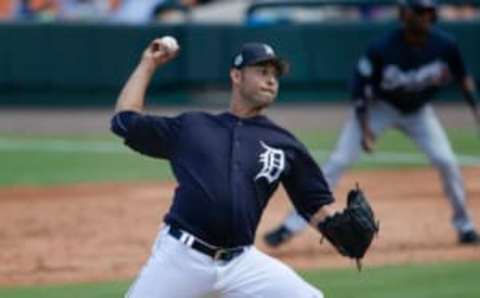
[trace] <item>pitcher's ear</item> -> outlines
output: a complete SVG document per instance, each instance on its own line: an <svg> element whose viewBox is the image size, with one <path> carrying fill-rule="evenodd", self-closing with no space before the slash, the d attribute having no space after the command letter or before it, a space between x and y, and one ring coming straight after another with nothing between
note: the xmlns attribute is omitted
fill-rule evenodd
<svg viewBox="0 0 480 298"><path fill-rule="evenodd" d="M241 70L235 68L231 68L230 71L230 77L232 82L234 83L238 83L240 81L241 75Z"/></svg>

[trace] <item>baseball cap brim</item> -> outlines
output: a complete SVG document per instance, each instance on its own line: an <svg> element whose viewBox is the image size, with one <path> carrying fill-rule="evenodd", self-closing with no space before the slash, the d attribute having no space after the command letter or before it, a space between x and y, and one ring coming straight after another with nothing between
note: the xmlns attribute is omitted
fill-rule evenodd
<svg viewBox="0 0 480 298"><path fill-rule="evenodd" d="M290 65L289 62L285 59L278 57L260 57L260 58L250 61L246 64L243 66L249 66L266 64L270 63L274 65L278 72L279 76L287 75L290 69Z"/></svg>

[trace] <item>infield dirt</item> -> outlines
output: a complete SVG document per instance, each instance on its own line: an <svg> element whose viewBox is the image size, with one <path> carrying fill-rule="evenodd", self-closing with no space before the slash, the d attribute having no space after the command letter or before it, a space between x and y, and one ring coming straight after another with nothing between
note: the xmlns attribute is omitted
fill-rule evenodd
<svg viewBox="0 0 480 298"><path fill-rule="evenodd" d="M0 189L0 285L110 280L132 278L138 271L148 256L158 229L170 203L174 185L170 183L124 183L120 184L89 184L55 187L17 187ZM397 170L354 171L347 174L338 187L336 208L343 208L346 192L357 181L365 188L381 223L381 231L364 261L364 266L405 263L430 262L445 260L480 260L480 247L466 247L457 245L455 233L450 225L450 209L442 193L436 172L430 169ZM320 236L312 228L277 250L267 249L261 238L265 230L274 226L281 220L291 206L283 191L279 191L268 206L257 235L257 246L298 269L350 267L355 271L353 262L339 256L328 243L319 244ZM480 227L480 168L464 168L471 209L476 216L476 223Z"/></svg>

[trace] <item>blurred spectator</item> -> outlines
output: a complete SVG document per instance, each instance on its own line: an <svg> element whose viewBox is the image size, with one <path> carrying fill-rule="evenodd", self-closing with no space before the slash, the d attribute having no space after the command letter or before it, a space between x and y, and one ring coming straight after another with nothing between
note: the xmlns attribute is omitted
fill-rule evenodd
<svg viewBox="0 0 480 298"><path fill-rule="evenodd" d="M357 7L360 13L360 16L365 20L389 20L396 19L398 14L398 7L395 5L384 5L366 4L362 4Z"/></svg>
<svg viewBox="0 0 480 298"><path fill-rule="evenodd" d="M242 24L245 19L245 13L252 1L253 0L215 0L208 3L203 3L200 5L196 5L194 9L191 9L191 18L192 22L199 23L206 23L210 24L214 23L219 24Z"/></svg>
<svg viewBox="0 0 480 298"><path fill-rule="evenodd" d="M165 23L181 23L191 21L191 10L199 6L213 1L211 0L166 0L161 4L157 6L154 12L155 17L155 21Z"/></svg>
<svg viewBox="0 0 480 298"><path fill-rule="evenodd" d="M143 1L135 0L123 0L120 4L118 10L113 14L112 21L117 23L140 24L154 22L177 23L181 23L190 20L190 10L198 5L204 4L213 1L211 0L141 0Z"/></svg>
<svg viewBox="0 0 480 298"><path fill-rule="evenodd" d="M468 3L471 1L466 1L461 4L444 5L439 11L440 17L446 20L471 20L480 18L480 13L477 7L472 3Z"/></svg>
<svg viewBox="0 0 480 298"><path fill-rule="evenodd" d="M15 6L15 1L13 0L0 0L0 20L8 20L12 18L13 18Z"/></svg>
<svg viewBox="0 0 480 298"><path fill-rule="evenodd" d="M93 21L106 20L109 15L112 11L113 6L115 3L108 0L59 0L58 13L58 19L68 21Z"/></svg>
<svg viewBox="0 0 480 298"><path fill-rule="evenodd" d="M55 0L18 0L16 4L16 12L15 14L17 18L21 19L39 21L51 21L55 20L58 12L58 2Z"/></svg>
<svg viewBox="0 0 480 298"><path fill-rule="evenodd" d="M114 13L112 17L112 21L117 23L140 24L151 22L154 18L154 13L156 8L168 0L141 0L143 1L135 0L122 0L118 8Z"/></svg>
<svg viewBox="0 0 480 298"><path fill-rule="evenodd" d="M335 21L348 21L359 20L361 17L361 10L356 6L335 3L319 2L317 6L305 6L294 1L290 1L291 5L268 6L259 8L247 18L246 23L251 26L257 26L274 24L309 23ZM268 0L255 0L252 4L275 4L276 1Z"/></svg>
<svg viewBox="0 0 480 298"><path fill-rule="evenodd" d="M20 19L44 22L63 20L61 21L88 21L106 19L111 12L113 8L117 5L120 0L14 0L15 14L16 18Z"/></svg>
<svg viewBox="0 0 480 298"><path fill-rule="evenodd" d="M166 0L161 4L156 6L154 10L154 19L156 22L169 23L182 23L186 22L190 20L190 8L182 3L184 1L178 0L179 1Z"/></svg>

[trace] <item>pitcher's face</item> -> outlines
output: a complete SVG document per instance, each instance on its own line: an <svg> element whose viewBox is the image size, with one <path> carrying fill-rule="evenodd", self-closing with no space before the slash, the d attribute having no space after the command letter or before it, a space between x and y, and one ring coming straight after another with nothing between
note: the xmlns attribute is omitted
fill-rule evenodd
<svg viewBox="0 0 480 298"><path fill-rule="evenodd" d="M268 106L273 103L278 93L279 84L278 77L278 69L273 64L266 62L266 63L245 67L239 71L238 77L238 81L233 83L236 84L242 99L250 106L254 108L263 108Z"/></svg>

